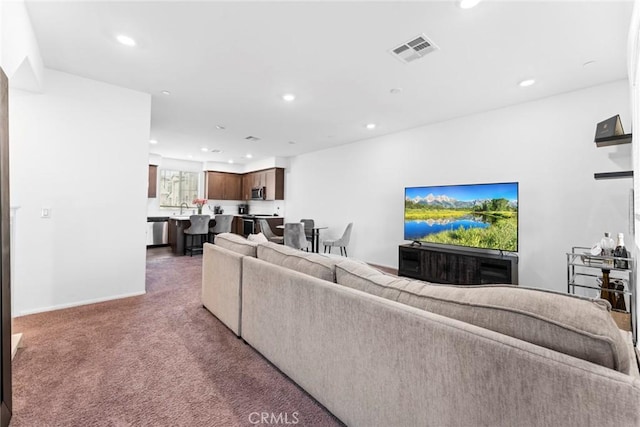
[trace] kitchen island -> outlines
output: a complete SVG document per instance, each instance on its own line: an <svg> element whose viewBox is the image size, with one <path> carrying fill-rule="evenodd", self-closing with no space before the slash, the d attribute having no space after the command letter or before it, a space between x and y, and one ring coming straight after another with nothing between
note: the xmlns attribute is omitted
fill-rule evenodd
<svg viewBox="0 0 640 427"><path fill-rule="evenodd" d="M189 216L176 216L169 218L168 235L168 243L171 248L172 252L177 255L184 255L184 230L190 227L190 223Z"/></svg>
<svg viewBox="0 0 640 427"><path fill-rule="evenodd" d="M172 251L176 255L184 255L184 251L185 237L184 230L188 229L191 225L190 216L174 216L169 218L168 233L168 243ZM214 217L212 216L209 223L209 228L213 227L215 223Z"/></svg>
<svg viewBox="0 0 640 427"><path fill-rule="evenodd" d="M284 218L280 216L259 215L234 215L231 229L233 233L239 234L245 236L251 233L256 233L260 232L259 224L257 223L257 219L266 219L275 235L282 235L282 230L276 227L284 223ZM168 243L172 251L176 255L184 255L184 230L188 229L191 224L188 216L173 216L169 217L168 234ZM209 227L213 227L216 223L212 215Z"/></svg>

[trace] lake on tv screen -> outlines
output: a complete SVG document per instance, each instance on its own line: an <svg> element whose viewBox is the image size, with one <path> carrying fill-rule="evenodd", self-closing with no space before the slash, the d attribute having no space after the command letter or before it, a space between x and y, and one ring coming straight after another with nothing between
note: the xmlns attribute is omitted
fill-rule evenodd
<svg viewBox="0 0 640 427"><path fill-rule="evenodd" d="M478 228L485 228L489 226L489 223L481 220L476 220L472 218L462 218L454 220L421 220L405 221L405 240L415 240L417 241L427 239L429 235L439 233L443 231L453 231L458 230L461 226L463 229Z"/></svg>
<svg viewBox="0 0 640 427"><path fill-rule="evenodd" d="M406 188L405 193L405 239L409 240L513 251L517 251L518 219L517 183L489 184L465 186L427 187Z"/></svg>

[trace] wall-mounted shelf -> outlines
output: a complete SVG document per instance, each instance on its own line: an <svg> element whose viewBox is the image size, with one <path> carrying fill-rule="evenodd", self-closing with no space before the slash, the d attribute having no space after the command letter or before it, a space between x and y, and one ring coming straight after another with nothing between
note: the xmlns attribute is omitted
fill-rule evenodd
<svg viewBox="0 0 640 427"><path fill-rule="evenodd" d="M603 147L617 145L628 144L632 142L632 134L624 134L622 135L617 135L609 137L597 138L596 137L595 142L597 147ZM633 178L633 171L621 171L617 172L612 172L594 173L594 177L596 180L607 179Z"/></svg>
<svg viewBox="0 0 640 427"><path fill-rule="evenodd" d="M633 178L633 171L622 171L618 172L612 172L594 173L594 178L598 180L603 179L608 179L629 178Z"/></svg>
<svg viewBox="0 0 640 427"><path fill-rule="evenodd" d="M627 144L632 142L632 134L625 134L623 135L618 135L609 137L597 138L595 140L597 147L602 147L616 145Z"/></svg>

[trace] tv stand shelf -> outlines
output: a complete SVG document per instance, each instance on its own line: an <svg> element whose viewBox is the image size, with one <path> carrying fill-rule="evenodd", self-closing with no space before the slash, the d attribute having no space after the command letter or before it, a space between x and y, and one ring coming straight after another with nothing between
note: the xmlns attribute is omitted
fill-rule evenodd
<svg viewBox="0 0 640 427"><path fill-rule="evenodd" d="M518 284L518 258L516 254L510 253L496 253L481 249L456 247L423 243L419 245L407 244L399 245L399 266L398 275L438 283L466 285L487 284Z"/></svg>

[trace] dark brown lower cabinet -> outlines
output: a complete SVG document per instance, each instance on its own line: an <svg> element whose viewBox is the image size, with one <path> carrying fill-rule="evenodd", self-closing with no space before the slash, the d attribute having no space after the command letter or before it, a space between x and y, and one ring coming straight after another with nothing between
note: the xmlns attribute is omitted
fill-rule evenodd
<svg viewBox="0 0 640 427"><path fill-rule="evenodd" d="M509 253L494 253L472 248L454 248L446 246L430 245L426 244L420 245L407 244L399 246L399 275L427 281L437 283L468 285L481 284L518 284L517 255Z"/></svg>
<svg viewBox="0 0 640 427"><path fill-rule="evenodd" d="M11 279L10 262L10 213L9 182L9 144L8 121L8 80L2 69L0 69L0 427L9 426L12 412L11 348L11 302L10 283Z"/></svg>

